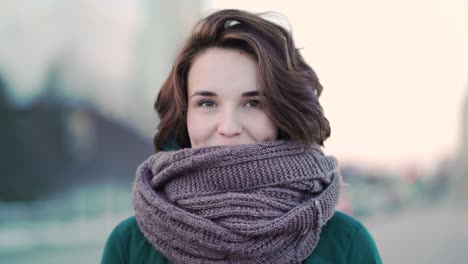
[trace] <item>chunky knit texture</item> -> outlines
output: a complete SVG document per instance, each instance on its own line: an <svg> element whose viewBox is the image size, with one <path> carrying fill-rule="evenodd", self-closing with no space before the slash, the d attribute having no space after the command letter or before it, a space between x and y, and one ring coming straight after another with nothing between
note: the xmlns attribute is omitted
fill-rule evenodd
<svg viewBox="0 0 468 264"><path fill-rule="evenodd" d="M256 144L208 147L155 153L138 168L133 191L133 201L137 222L146 239L173 263L301 263L314 249L317 244L322 226L332 217L338 199L341 186L341 176L337 168L337 161L332 157L324 155L319 146L307 149L301 144L290 141L270 141Z"/></svg>

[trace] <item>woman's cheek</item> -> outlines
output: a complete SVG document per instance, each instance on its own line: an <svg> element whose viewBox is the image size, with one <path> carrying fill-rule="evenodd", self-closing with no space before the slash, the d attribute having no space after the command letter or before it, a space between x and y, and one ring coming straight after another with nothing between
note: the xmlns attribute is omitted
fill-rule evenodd
<svg viewBox="0 0 468 264"><path fill-rule="evenodd" d="M252 131L254 131L255 136L262 141L266 141L273 140L277 138L277 128L273 123L271 119L263 112L259 113L256 114L258 115L252 115L252 119L250 121Z"/></svg>
<svg viewBox="0 0 468 264"><path fill-rule="evenodd" d="M198 113L196 109L190 109L187 116L187 127L189 135L192 145L193 145L199 140L200 136L201 122L200 123L201 117L199 113Z"/></svg>
<svg viewBox="0 0 468 264"><path fill-rule="evenodd" d="M209 137L209 134L212 133L213 129L213 116L209 114L202 111L194 111L189 117L188 124L188 128L190 137L198 141L203 140Z"/></svg>

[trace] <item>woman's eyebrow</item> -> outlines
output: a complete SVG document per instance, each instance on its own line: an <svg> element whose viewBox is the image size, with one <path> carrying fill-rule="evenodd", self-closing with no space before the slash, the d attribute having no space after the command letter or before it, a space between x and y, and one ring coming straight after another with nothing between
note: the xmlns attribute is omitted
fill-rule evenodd
<svg viewBox="0 0 468 264"><path fill-rule="evenodd" d="M242 97L252 97L257 96L259 95L258 91L248 91L250 92L246 92L242 93Z"/></svg>
<svg viewBox="0 0 468 264"><path fill-rule="evenodd" d="M198 91L196 92L189 97L191 98L198 95L199 96L204 96L213 97L217 96L217 94L213 92L207 91Z"/></svg>

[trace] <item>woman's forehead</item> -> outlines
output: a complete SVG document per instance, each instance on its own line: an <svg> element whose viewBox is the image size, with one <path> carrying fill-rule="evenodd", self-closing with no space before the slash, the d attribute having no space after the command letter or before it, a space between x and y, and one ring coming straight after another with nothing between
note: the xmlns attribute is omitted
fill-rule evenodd
<svg viewBox="0 0 468 264"><path fill-rule="evenodd" d="M188 93L192 94L198 91L210 91L216 93L233 93L237 95L257 90L258 78L258 64L251 56L238 50L232 49L211 48L197 56L194 60L188 75Z"/></svg>

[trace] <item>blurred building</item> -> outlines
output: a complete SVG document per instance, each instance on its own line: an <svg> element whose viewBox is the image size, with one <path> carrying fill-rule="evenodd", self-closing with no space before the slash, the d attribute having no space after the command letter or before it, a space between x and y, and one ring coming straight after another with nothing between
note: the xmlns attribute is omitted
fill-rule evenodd
<svg viewBox="0 0 468 264"><path fill-rule="evenodd" d="M460 168L461 166L460 172L462 191L461 189L461 194L464 195L464 200L467 201L468 199L468 143L468 91L467 91L463 108L463 112L462 141L461 164Z"/></svg>
<svg viewBox="0 0 468 264"><path fill-rule="evenodd" d="M462 120L460 141L460 148L459 155L457 161L458 166L457 166L455 178L453 182L453 186L454 194L456 200L458 204L463 205L468 207L468 91L466 91L464 103L462 109Z"/></svg>

